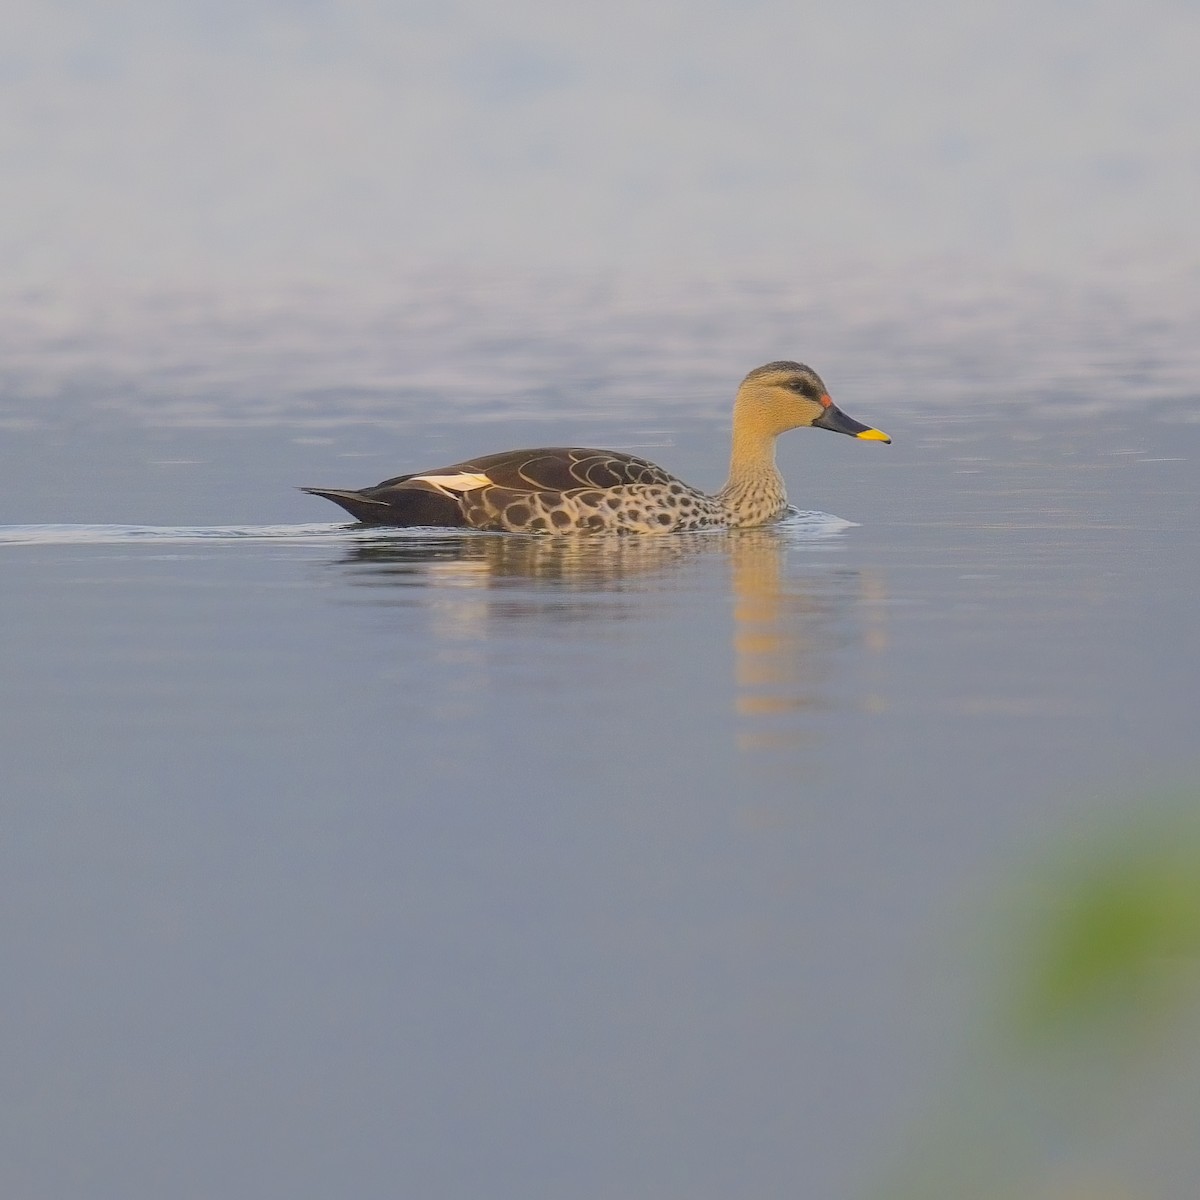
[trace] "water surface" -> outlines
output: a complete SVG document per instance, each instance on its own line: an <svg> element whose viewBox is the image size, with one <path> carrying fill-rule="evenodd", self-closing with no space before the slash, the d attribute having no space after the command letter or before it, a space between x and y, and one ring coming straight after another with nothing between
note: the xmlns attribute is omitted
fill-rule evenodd
<svg viewBox="0 0 1200 1200"><path fill-rule="evenodd" d="M859 1196L941 1092L971 1012L972 977L956 956L963 911L1032 849L1163 781L1194 780L1200 428L1189 322L1084 296L1057 308L1042 290L906 309L906 298L846 288L829 312L779 285L659 293L659 318L610 286L500 304L492 283L463 297L417 290L343 311L320 295L225 312L211 296L129 303L102 314L52 297L9 299L29 335L6 367L0 547L4 643L4 944L9 1010L2 1175L9 1195L660 1197ZM722 482L732 388L759 360L810 358L847 412L892 434L892 447L798 431L779 450L800 514L771 529L652 538L558 538L354 529L295 484L352 486L507 445L565 442L634 449L706 487Z"/></svg>

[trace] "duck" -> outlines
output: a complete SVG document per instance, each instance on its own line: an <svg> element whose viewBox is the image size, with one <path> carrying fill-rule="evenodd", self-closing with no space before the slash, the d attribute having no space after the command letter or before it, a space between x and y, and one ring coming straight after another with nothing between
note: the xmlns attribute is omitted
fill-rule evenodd
<svg viewBox="0 0 1200 1200"><path fill-rule="evenodd" d="M400 475L363 490L304 487L299 490L334 502L365 526L445 527L518 533L575 533L608 532L659 534L702 529L755 527L773 523L789 512L785 484L774 459L776 437L793 428L811 427L890 444L889 435L852 419L836 406L820 376L807 364L780 360L753 369L742 380L735 396L729 478L718 492L709 494L680 480L653 462L623 452L575 447L545 447L493 453L447 466Z"/></svg>

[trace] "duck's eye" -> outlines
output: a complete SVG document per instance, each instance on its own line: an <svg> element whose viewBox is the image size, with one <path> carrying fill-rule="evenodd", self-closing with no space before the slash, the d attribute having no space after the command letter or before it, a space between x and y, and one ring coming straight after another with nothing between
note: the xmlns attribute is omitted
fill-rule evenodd
<svg viewBox="0 0 1200 1200"><path fill-rule="evenodd" d="M803 379L793 379L786 385L793 391L808 398L814 398L812 388L808 381Z"/></svg>

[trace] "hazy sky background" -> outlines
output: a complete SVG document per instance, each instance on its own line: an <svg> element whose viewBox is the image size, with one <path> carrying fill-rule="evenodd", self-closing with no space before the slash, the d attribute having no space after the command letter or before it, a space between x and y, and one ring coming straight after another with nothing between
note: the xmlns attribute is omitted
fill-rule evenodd
<svg viewBox="0 0 1200 1200"><path fill-rule="evenodd" d="M1200 262L1200 6L1187 0L1023 0L981 3L615 0L603 5L544 0L420 0L408 3L209 0L6 0L0 23L0 248L10 284L66 278L337 278L442 261L542 268L608 265L795 272L807 262L849 259L898 263L929 254L1070 273L1113 261Z"/></svg>

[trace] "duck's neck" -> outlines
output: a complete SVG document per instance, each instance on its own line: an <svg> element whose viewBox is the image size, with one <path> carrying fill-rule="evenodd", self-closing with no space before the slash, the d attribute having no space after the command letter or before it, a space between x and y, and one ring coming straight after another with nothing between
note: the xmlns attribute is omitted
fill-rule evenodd
<svg viewBox="0 0 1200 1200"><path fill-rule="evenodd" d="M766 523L780 516L787 507L785 483L775 464L775 434L762 428L757 422L744 419L744 414L735 411L731 460L728 481L717 495L729 513L730 525L753 525Z"/></svg>

